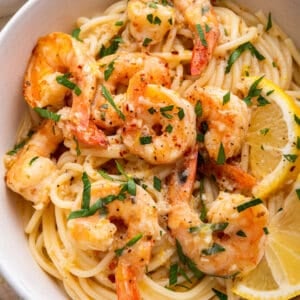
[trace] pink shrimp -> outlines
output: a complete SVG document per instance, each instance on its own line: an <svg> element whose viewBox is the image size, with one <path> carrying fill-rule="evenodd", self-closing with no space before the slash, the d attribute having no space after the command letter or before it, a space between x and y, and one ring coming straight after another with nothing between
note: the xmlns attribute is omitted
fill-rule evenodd
<svg viewBox="0 0 300 300"><path fill-rule="evenodd" d="M104 133L96 127L94 123L90 121L90 105L94 97L96 85L96 73L97 67L95 59L87 54L83 44L77 41L69 35L64 33L56 32L43 37L39 39L34 49L26 71L24 82L24 98L31 107L36 107L49 108L56 111L66 105L66 96L70 95L72 89L72 107L69 119L69 127L78 140L86 144L105 146L107 145L106 137ZM63 82L58 83L59 78L63 81L69 84L67 88Z"/></svg>
<svg viewBox="0 0 300 300"><path fill-rule="evenodd" d="M191 30L194 34L194 45L191 63L191 75L200 75L204 70L212 57L213 53L218 41L220 34L218 26L218 21L212 6L209 0L174 0L174 4L183 15Z"/></svg>
<svg viewBox="0 0 300 300"><path fill-rule="evenodd" d="M209 223L202 223L197 212L190 206L190 202L196 170L198 150L196 146L185 158L184 164L178 167L175 171L170 181L169 198L171 209L169 214L168 225L173 236L181 246L184 253L187 256L194 262L198 269L207 274L218 276L230 276L239 273L246 273L255 268L261 259L264 253L264 244L266 237L264 230L268 223L268 212L264 205L258 201L252 207L250 199L240 194L232 194L221 192L217 198L211 205L208 211L207 216ZM223 228L215 232L213 228L217 224L222 224Z"/></svg>

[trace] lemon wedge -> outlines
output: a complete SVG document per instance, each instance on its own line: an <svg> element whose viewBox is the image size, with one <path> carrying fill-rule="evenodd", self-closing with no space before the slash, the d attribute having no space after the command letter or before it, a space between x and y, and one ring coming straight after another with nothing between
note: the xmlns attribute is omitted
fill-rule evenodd
<svg viewBox="0 0 300 300"><path fill-rule="evenodd" d="M256 100L256 105L252 105L253 109L246 141L250 147L249 158L250 172L254 175L258 182L253 189L253 194L259 198L265 199L280 188L283 188L285 184L290 184L296 177L300 170L300 110L293 99L288 95L279 87L269 80L264 78L245 78L247 88L255 95L260 95ZM258 82L256 89L252 86Z"/></svg>
<svg viewBox="0 0 300 300"><path fill-rule="evenodd" d="M244 277L238 280L234 283L233 292L246 299L264 299L269 300L274 299L278 300L283 299L290 299L300 294L300 213L300 177L299 175L290 193L285 200L283 209L276 214L272 219L268 228L269 232L267 240L264 258L256 268Z"/></svg>

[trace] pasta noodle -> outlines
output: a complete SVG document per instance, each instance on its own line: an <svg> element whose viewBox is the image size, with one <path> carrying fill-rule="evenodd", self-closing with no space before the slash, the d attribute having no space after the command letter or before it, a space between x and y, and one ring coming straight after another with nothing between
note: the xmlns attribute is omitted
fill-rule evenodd
<svg viewBox="0 0 300 300"><path fill-rule="evenodd" d="M130 183L145 188L145 192L155 205L159 217L160 237L153 242L152 255L142 274L137 276L139 290L143 299L209 299L215 296L214 289L224 292L231 299L239 299L231 290L233 282L231 277L223 279L207 275L198 280L192 270L183 266L176 279L176 284L170 284L169 269L175 263L180 264L174 236L170 232L168 226L168 214L170 209L168 201L168 183L173 173L177 160L161 164L154 164L140 157L128 147L119 131L112 127L106 130L107 140L107 147L94 147L64 134L62 149L53 154L52 160L55 164L55 168L46 184L49 201L46 205L34 202L34 208L32 212L28 203L27 212L31 214L25 227L32 255L42 268L61 283L69 297L73 299L116 299L116 267L118 260L115 250L122 247L120 241L101 251L88 244L93 233L79 232L72 234L70 230L70 212L82 209L84 189L88 189L83 182L83 173L90 179L92 199L98 198L106 187L113 189L127 182L128 193L130 193ZM264 75L288 93L297 102L300 98L300 55L293 42L274 22L272 28L266 32L267 17L260 11L255 14L250 13L229 0L215 1L214 10L217 17L220 36L211 58L201 74L194 76L190 74L190 63L193 58L193 39L195 34L186 23L181 12L177 11L169 29L159 42L145 45L145 41L137 41L133 36L133 30L128 19L128 1L122 0L114 3L101 15L95 18L81 17L76 21L80 31L78 38L87 48L88 55L97 59L97 93L101 95L101 89L103 78L109 67L103 67L103 58L99 58L99 50L110 48L114 40L119 39L112 57L112 69L116 67L118 60L133 52L163 60L168 66L171 80L169 88L183 98L196 81L200 87L211 86L225 90L237 95L243 95L245 77ZM198 210L205 204L208 210L213 207L220 188L212 176L198 177L194 183L191 204ZM261 60L249 51L243 51L227 73L229 56L234 51L249 41L265 59ZM244 172L249 172L249 145L245 142L235 160ZM19 142L25 139L29 129L38 127L38 121L29 116L34 114L31 110L19 131ZM285 192L283 191L269 200L268 206L271 217L281 208ZM122 232L115 236L115 240L122 239L125 224L116 218L111 217L112 224ZM115 87L115 94L124 94L131 83L123 84L120 78L120 84ZM13 164L16 156L6 155L5 162L8 171ZM88 235L86 244L77 241L81 235ZM159 1L148 2L155 8ZM169 112L167 108L164 115L171 120ZM223 186L228 187L231 183L223 182ZM154 179L160 179L155 183L162 186L155 186ZM169 95L167 91L163 90L164 96ZM163 130L156 127L156 133ZM157 136L165 136L161 131ZM137 65L143 56L136 60ZM106 220L104 215L98 218ZM110 236L107 232L107 243ZM116 168L115 161L119 163Z"/></svg>

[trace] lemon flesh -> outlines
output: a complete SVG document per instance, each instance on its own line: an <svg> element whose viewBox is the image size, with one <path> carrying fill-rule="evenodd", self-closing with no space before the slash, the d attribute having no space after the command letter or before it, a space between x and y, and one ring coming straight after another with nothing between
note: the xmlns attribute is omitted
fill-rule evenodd
<svg viewBox="0 0 300 300"><path fill-rule="evenodd" d="M265 199L279 189L292 182L296 177L300 170L300 153L299 146L300 126L297 122L297 118L300 118L300 110L293 99L288 95L279 87L270 81L264 78L260 82L257 88L262 89L261 94L264 98L268 100L269 104L253 107L246 143L250 146L249 159L250 172L254 175L258 182L253 189L253 194L259 198ZM251 84L258 78L246 78L246 85L250 88Z"/></svg>

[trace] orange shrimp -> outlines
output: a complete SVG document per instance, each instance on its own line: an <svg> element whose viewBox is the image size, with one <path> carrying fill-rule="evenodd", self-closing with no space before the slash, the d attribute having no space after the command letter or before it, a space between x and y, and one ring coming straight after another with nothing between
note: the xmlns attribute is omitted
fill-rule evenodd
<svg viewBox="0 0 300 300"><path fill-rule="evenodd" d="M24 98L31 107L36 107L49 108L56 111L66 105L65 97L70 94L72 88L72 107L69 119L69 127L78 140L86 144L105 146L107 145L106 137L104 133L96 127L94 123L90 121L90 105L94 97L96 85L96 76L97 66L94 58L86 54L86 50L84 44L77 41L69 35L64 33L56 32L43 37L39 39L34 49L26 71L24 82ZM61 79L64 76L63 80L71 82L72 87L69 88L58 82L59 75Z"/></svg>
<svg viewBox="0 0 300 300"><path fill-rule="evenodd" d="M176 169L170 181L169 196L169 202L171 206L170 212L168 216L168 226L173 236L181 246L183 253L193 261L199 270L206 274L217 276L231 276L238 273L246 273L255 268L261 259L264 253L264 244L266 237L263 229L268 225L268 212L264 205L259 202L252 206L246 205L244 203L250 203L251 199L239 194L233 194L221 192L215 201L213 201L208 211L207 216L209 223L202 223L197 212L191 207L190 202L196 170L198 150L196 146L185 158L184 164ZM213 228L215 224L220 224L224 227L216 233Z"/></svg>
<svg viewBox="0 0 300 300"><path fill-rule="evenodd" d="M178 9L184 15L185 19L195 36L194 41L194 45L191 63L191 75L200 75L204 70L212 57L213 53L218 41L220 34L218 26L218 21L212 6L209 0L174 0L174 4Z"/></svg>

